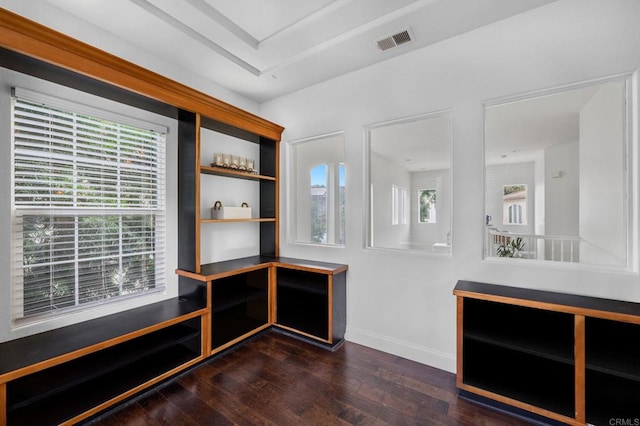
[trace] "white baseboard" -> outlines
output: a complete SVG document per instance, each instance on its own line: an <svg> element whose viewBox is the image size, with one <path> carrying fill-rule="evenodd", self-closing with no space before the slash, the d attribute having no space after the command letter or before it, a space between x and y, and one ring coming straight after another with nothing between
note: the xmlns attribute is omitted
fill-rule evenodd
<svg viewBox="0 0 640 426"><path fill-rule="evenodd" d="M455 373L456 369L456 362L455 355L443 352L419 345L353 327L347 327L345 336L345 340L355 343L421 363L443 370L450 372Z"/></svg>

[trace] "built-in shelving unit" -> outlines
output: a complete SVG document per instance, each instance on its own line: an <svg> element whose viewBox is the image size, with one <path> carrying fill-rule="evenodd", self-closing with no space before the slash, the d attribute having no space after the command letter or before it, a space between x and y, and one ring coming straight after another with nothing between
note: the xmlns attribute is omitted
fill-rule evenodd
<svg viewBox="0 0 640 426"><path fill-rule="evenodd" d="M279 258L279 142L283 127L266 120L0 8L0 66L176 119L179 139L178 250L179 297L0 344L0 425L74 424L98 416L105 410L173 377L179 372L196 365L208 357L257 333L272 328L289 331L331 349L338 347L343 340L346 318L346 265ZM251 219L212 220L205 217L201 197L204 187L216 187L221 180L251 184L257 212ZM234 227L258 227L257 255L222 261L202 260L203 229L228 229ZM256 148L259 174L210 166L201 156L203 131L216 142L217 135L233 138ZM315 294L321 282L325 293L321 301L310 298L305 302L319 316L314 320L321 326L315 331L305 325L311 318L296 320L286 300L287 285L307 296ZM304 272L283 274L281 281L283 296L281 317L288 325L277 325L276 277L280 268ZM206 237L206 243L224 248L225 242ZM301 291L306 279L309 283L309 291Z"/></svg>
<svg viewBox="0 0 640 426"><path fill-rule="evenodd" d="M457 383L462 396L486 403L486 397L502 409L506 403L521 414L520 410L568 424L582 425L587 424L608 425L612 419L637 418L640 405L640 313L640 304L596 298L463 281L459 281L454 291L458 301L458 360Z"/></svg>

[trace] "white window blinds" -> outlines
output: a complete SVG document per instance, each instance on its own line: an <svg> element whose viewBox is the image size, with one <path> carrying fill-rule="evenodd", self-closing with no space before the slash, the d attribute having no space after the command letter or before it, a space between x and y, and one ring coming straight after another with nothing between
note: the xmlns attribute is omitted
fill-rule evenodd
<svg viewBox="0 0 640 426"><path fill-rule="evenodd" d="M52 314L164 288L165 216L165 130L129 119L16 88L13 100L14 185L13 256L13 320Z"/></svg>

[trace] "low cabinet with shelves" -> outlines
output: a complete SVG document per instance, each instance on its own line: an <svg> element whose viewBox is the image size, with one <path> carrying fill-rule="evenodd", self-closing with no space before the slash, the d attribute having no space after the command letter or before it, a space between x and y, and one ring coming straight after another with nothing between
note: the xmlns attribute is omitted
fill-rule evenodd
<svg viewBox="0 0 640 426"><path fill-rule="evenodd" d="M286 267L279 267L276 271L276 295L275 324L283 329L294 331L334 348L343 342L346 325L346 283L345 279L346 271L335 269L321 272L297 269Z"/></svg>
<svg viewBox="0 0 640 426"><path fill-rule="evenodd" d="M152 386L193 365L204 359L203 334L205 311L202 307L178 299L154 304L83 323L0 344L0 386L5 396L0 419L0 425L33 425L72 424L84 420L148 387Z"/></svg>
<svg viewBox="0 0 640 426"><path fill-rule="evenodd" d="M572 315L556 312L473 299L464 299L463 360L464 383L470 386L480 387L490 392L518 400L567 417L573 417L575 409L574 400L574 376L575 372L573 346L574 321ZM548 386L552 381L555 386Z"/></svg>
<svg viewBox="0 0 640 426"><path fill-rule="evenodd" d="M269 312L269 268L262 268L257 270L246 272L211 281L211 309L212 351L216 352L240 340L249 335L268 327L270 323Z"/></svg>
<svg viewBox="0 0 640 426"><path fill-rule="evenodd" d="M458 281L454 293L457 297L458 332L457 385L463 397L503 409L538 420L545 419L575 425L610 425L618 419L636 419L640 417L640 304L582 296L463 281Z"/></svg>

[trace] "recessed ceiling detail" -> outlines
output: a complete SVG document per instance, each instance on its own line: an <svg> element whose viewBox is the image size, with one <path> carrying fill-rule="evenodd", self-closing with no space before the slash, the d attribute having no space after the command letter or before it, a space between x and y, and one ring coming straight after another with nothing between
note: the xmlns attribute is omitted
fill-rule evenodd
<svg viewBox="0 0 640 426"><path fill-rule="evenodd" d="M382 51L384 51L412 42L413 38L409 29L404 30L376 41L378 48Z"/></svg>
<svg viewBox="0 0 640 426"><path fill-rule="evenodd" d="M130 61L143 64L156 64L151 70L183 79L185 83L203 78L260 103L447 39L546 4L555 0L482 0L483 7L478 7L478 0L279 0L125 0L106 2L88 2L84 0L41 0L36 2L6 2L9 9ZM372 40L379 46L373 49Z"/></svg>

